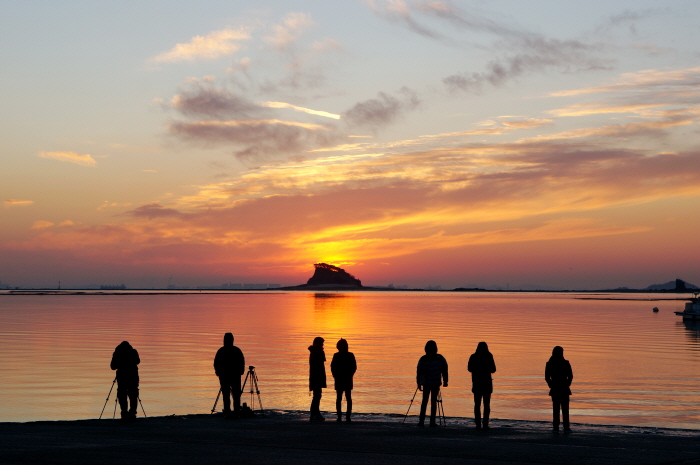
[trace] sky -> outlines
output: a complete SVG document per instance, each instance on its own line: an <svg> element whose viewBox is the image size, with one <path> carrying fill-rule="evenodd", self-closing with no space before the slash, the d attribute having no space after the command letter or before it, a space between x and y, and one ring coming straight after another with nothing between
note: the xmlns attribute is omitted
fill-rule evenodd
<svg viewBox="0 0 700 465"><path fill-rule="evenodd" d="M696 1L412 1L406 0L109 2L0 0L0 48L2 57L0 179L0 283L11 286L64 288L123 283L129 287L204 286L233 282L301 284L309 278L317 261L342 267L369 285L583 289L625 286L637 288L678 278L700 285L698 234L700 225L700 4Z"/></svg>

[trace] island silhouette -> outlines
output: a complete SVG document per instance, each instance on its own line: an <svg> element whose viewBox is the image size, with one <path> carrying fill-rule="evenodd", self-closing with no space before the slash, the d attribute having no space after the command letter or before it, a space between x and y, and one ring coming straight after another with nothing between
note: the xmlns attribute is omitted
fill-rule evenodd
<svg viewBox="0 0 700 465"><path fill-rule="evenodd" d="M315 270L313 276L309 278L306 284L284 288L282 289L359 289L364 288L360 280L343 269L326 263L314 263Z"/></svg>

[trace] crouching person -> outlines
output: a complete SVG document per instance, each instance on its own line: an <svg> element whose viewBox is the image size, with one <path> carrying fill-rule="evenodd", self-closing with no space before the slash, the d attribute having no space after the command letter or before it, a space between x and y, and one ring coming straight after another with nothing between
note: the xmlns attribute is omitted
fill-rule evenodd
<svg viewBox="0 0 700 465"><path fill-rule="evenodd" d="M111 369L116 371L116 379L118 384L117 395L121 411L121 418L125 420L132 420L136 418L137 406L139 398L139 382L138 365L140 362L139 353L126 341L124 341L115 348L110 365Z"/></svg>

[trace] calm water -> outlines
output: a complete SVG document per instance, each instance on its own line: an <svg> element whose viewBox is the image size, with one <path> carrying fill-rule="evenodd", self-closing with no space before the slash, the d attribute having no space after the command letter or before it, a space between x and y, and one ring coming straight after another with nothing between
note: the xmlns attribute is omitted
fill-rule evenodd
<svg viewBox="0 0 700 465"><path fill-rule="evenodd" d="M256 365L264 408L308 410L308 346L317 335L324 336L329 364L338 339L345 336L358 361L354 395L356 412L405 413L415 389L415 366L427 339L434 339L450 365L450 385L443 392L445 413L449 416L471 416L470 378L465 366L478 341L487 341L497 363L492 404L493 418L550 420L550 401L542 371L554 345L562 345L575 373L571 406L572 422L700 428L700 327L685 326L673 310L682 310L683 302L577 299L591 295L553 294L391 293L277 293L193 295L0 295L0 421L97 418L115 375L108 367L115 345L126 339L140 352L141 398L148 416L210 412L219 387L211 364L224 332L231 331L246 357L246 365ZM325 390L321 410L334 410L334 390ZM114 406L112 396L104 415L111 418ZM654 305L662 310L653 314Z"/></svg>

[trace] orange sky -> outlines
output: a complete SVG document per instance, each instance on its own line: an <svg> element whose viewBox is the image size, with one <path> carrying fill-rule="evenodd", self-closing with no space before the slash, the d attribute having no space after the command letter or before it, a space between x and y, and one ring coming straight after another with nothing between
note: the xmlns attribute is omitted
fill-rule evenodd
<svg viewBox="0 0 700 465"><path fill-rule="evenodd" d="M543 22L530 13L506 10L471 10L459 2L373 2L343 6L345 15L304 1L266 9L198 12L190 21L164 18L162 35L156 37L144 22L131 37L107 28L106 49L133 41L142 45L116 55L103 71L91 45L76 49L73 36L57 35L60 46L73 51L50 79L32 87L44 49L25 40L9 78L6 134L0 233L0 285L77 287L124 283L130 287L198 286L237 282L300 284L309 278L317 261L343 266L368 285L539 288L641 287L680 278L700 285L696 239L700 193L698 138L700 69L690 42L676 43L700 12L690 5L671 13L646 8L626 9L610 6L595 17L563 9L550 12L557 21ZM48 11L30 26L30 10L15 4L4 21L17 36L35 34L46 44L52 29ZM120 18L86 9L92 24L119 26ZM53 11L67 17L78 1ZM351 33L360 24L368 25L366 37Z"/></svg>

